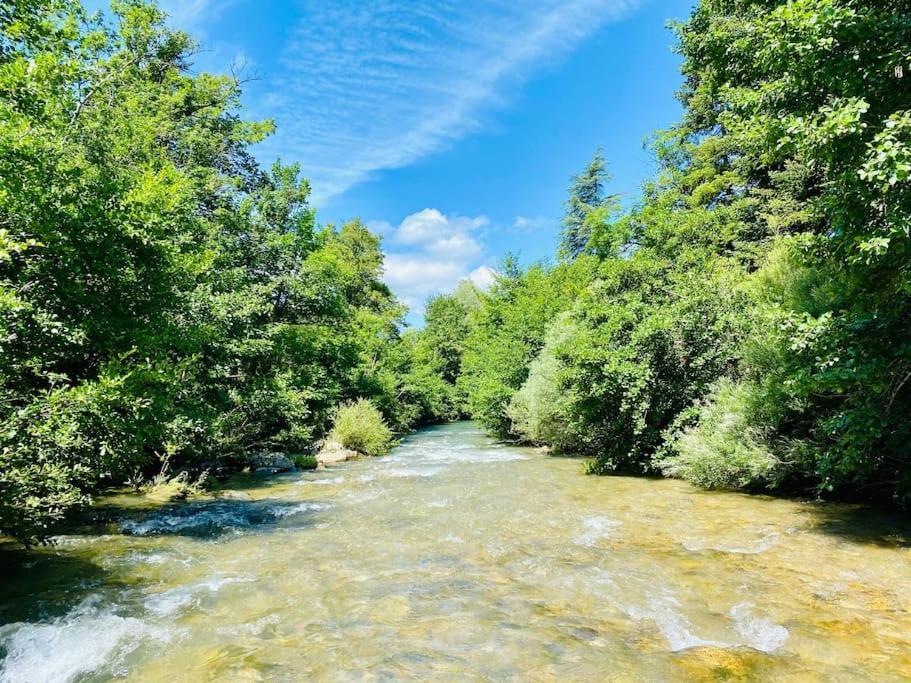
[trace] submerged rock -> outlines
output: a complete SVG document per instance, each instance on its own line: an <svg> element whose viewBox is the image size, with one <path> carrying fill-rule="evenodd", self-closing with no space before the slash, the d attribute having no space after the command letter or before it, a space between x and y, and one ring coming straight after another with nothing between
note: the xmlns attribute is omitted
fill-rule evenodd
<svg viewBox="0 0 911 683"><path fill-rule="evenodd" d="M743 647L735 648L728 648L712 646L705 646L685 650L676 661L686 679L693 680L721 680L744 681L764 678L764 666L768 664L767 657L763 653Z"/></svg>

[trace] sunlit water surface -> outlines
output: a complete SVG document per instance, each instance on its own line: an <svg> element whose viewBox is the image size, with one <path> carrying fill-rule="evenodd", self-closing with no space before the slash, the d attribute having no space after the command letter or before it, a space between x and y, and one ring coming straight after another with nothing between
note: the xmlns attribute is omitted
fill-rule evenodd
<svg viewBox="0 0 911 683"><path fill-rule="evenodd" d="M897 680L911 676L911 555L908 533L887 519L853 508L698 491L678 481L583 477L581 463L491 442L470 422L419 432L387 457L344 464L329 470L258 479L216 500L154 510L131 506L129 498L111 501L104 528L61 537L56 547L25 555L2 553L7 573L0 596L0 681L106 680L115 677L145 681L222 680L388 680L405 679L563 681L774 678L778 680Z"/></svg>

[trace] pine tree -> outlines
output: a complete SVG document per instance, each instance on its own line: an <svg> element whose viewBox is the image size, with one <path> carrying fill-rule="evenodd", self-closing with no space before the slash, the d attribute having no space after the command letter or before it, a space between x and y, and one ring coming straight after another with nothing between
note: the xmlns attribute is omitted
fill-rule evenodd
<svg viewBox="0 0 911 683"><path fill-rule="evenodd" d="M573 260L588 248L592 227L589 218L595 210L614 201L615 197L604 197L604 187L609 178L604 158L599 148L582 173L573 177L569 190L569 198L566 203L561 244L559 252L562 259Z"/></svg>

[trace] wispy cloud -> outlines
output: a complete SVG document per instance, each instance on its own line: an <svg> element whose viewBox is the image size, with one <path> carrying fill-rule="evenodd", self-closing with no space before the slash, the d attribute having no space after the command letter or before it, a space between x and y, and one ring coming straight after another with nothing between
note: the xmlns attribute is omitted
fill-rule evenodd
<svg viewBox="0 0 911 683"><path fill-rule="evenodd" d="M167 13L172 24L186 30L190 30L197 34L204 28L204 23L218 18L220 14L237 0L160 0L159 4Z"/></svg>
<svg viewBox="0 0 911 683"><path fill-rule="evenodd" d="M482 125L485 115L505 102L537 69L557 62L602 25L622 18L644 0L359 0L348 2L303 0L301 22L282 52L283 72L270 77L271 92L263 103L264 112L278 120L279 133L262 147L265 156L299 159L312 183L317 204L366 179L378 171L408 165ZM210 0L192 0L185 11L192 17Z"/></svg>
<svg viewBox="0 0 911 683"><path fill-rule="evenodd" d="M557 222L553 219L545 217L537 217L531 218L523 216L517 216L512 225L513 230L520 232L534 232L550 228Z"/></svg>

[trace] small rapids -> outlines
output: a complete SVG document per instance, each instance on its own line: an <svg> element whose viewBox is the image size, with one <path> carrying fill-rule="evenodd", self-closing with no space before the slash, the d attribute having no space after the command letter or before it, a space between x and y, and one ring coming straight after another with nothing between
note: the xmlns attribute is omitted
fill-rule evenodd
<svg viewBox="0 0 911 683"><path fill-rule="evenodd" d="M220 532L241 530L272 523L284 518L327 509L330 505L322 503L282 503L248 504L236 501L199 504L192 504L176 507L139 519L129 519L122 522L120 527L124 534L142 536L165 534L189 534L207 536Z"/></svg>
<svg viewBox="0 0 911 683"><path fill-rule="evenodd" d="M3 581L0 590L0 682L139 680L516 680L662 680L788 678L803 680L898 680L911 676L911 533L896 520L857 508L698 491L675 480L584 477L581 462L492 442L471 422L425 430L408 438L390 456L342 464L328 470L238 480L235 489L197 502L146 509L117 498L103 502L105 525L58 538L54 547L25 552L2 549Z"/></svg>

